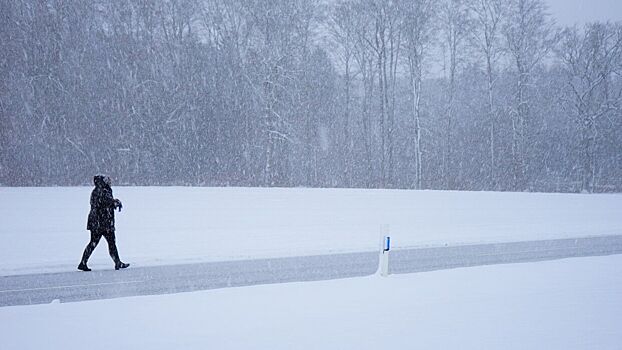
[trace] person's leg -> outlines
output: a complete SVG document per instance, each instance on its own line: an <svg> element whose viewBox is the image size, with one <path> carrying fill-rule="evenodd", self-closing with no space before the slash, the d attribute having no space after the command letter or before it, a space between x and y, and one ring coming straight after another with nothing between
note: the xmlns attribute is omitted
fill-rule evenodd
<svg viewBox="0 0 622 350"><path fill-rule="evenodd" d="M120 261L117 248L116 245L116 239L114 231L107 231L103 234L108 244L109 252L109 253L115 264L118 264Z"/></svg>
<svg viewBox="0 0 622 350"><path fill-rule="evenodd" d="M104 233L104 237L106 238L108 245L109 249L109 253L111 257L115 263L115 269L117 270L121 268L126 268L130 265L122 262L119 257L118 251L116 245L116 239L114 231L108 231Z"/></svg>
<svg viewBox="0 0 622 350"><path fill-rule="evenodd" d="M83 254L80 264L78 268L85 271L89 271L91 269L88 269L87 264L88 260L94 249L95 249L99 242L101 238L101 233L96 231L91 231L90 240L90 241L85 248Z"/></svg>

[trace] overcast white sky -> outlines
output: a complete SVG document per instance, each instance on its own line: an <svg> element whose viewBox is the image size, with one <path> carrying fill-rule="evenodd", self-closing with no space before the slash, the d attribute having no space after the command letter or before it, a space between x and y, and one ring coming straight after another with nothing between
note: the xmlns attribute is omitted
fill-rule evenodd
<svg viewBox="0 0 622 350"><path fill-rule="evenodd" d="M605 21L609 20L614 21L622 21L622 0L545 0L549 6L549 11L555 18L558 24L563 25L583 24L587 22L598 20Z"/></svg>

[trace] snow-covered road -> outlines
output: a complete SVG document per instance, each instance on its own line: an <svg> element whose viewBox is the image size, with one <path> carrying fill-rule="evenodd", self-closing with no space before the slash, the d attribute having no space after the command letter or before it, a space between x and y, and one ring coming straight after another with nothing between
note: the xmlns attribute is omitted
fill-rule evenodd
<svg viewBox="0 0 622 350"><path fill-rule="evenodd" d="M175 265L167 266L133 266L126 270L98 270L88 273L72 272L10 276L0 277L0 306L49 303L55 300L66 302L145 295L165 294L250 285L322 280L370 275L376 271L378 264L378 254L374 252L313 256ZM599 237L486 244L396 250L391 254L390 269L391 273L407 273L481 265L537 261L571 257L622 254L622 236L605 236Z"/></svg>

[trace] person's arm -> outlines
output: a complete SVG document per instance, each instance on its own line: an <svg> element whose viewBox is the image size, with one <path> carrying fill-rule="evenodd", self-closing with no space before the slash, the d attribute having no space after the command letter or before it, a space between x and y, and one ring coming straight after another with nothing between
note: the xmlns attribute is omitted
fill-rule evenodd
<svg viewBox="0 0 622 350"><path fill-rule="evenodd" d="M122 202L118 199L114 198L115 208L118 208L120 213L122 206Z"/></svg>
<svg viewBox="0 0 622 350"><path fill-rule="evenodd" d="M101 195L99 199L99 203L98 203L100 208L108 208L115 209L116 207L116 203L111 190L105 190L105 189L101 191Z"/></svg>

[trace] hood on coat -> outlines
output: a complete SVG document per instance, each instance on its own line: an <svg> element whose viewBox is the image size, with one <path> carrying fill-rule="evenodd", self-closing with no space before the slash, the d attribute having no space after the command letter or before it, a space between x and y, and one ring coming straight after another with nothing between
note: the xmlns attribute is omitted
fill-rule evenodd
<svg viewBox="0 0 622 350"><path fill-rule="evenodd" d="M111 185L111 180L109 176L100 174L99 175L95 175L93 181L95 186L98 187L110 187Z"/></svg>

